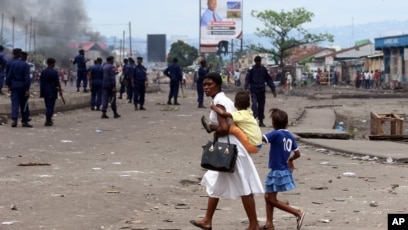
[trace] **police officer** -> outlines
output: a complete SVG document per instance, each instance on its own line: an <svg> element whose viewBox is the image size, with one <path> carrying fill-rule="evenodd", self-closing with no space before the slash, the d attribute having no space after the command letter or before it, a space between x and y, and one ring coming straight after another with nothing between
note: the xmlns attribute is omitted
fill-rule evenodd
<svg viewBox="0 0 408 230"><path fill-rule="evenodd" d="M103 87L102 96L102 114L101 118L104 119L109 118L106 114L109 101L111 104L111 108L114 114L114 118L118 118L121 116L117 113L116 96L116 76L115 67L113 66L114 60L114 56L110 56L105 60L108 61L104 64L103 69L103 74L102 89Z"/></svg>
<svg viewBox="0 0 408 230"><path fill-rule="evenodd" d="M133 69L135 65L135 62L133 58L129 58L129 63L125 69L125 78L127 82L127 95L128 103L132 103L133 96L133 92L134 90L131 82L132 80Z"/></svg>
<svg viewBox="0 0 408 230"><path fill-rule="evenodd" d="M72 63L77 65L77 83L76 81L77 92L79 92L79 90L82 80L83 86L83 92L88 92L87 89L87 71L86 64L89 60L90 59L85 59L84 52L83 48L82 50L81 48L79 51L79 54L74 58Z"/></svg>
<svg viewBox="0 0 408 230"><path fill-rule="evenodd" d="M3 53L4 49L4 47L0 45L0 95L5 94L2 91L4 84L5 75L5 71L7 63L7 60L5 54Z"/></svg>
<svg viewBox="0 0 408 230"><path fill-rule="evenodd" d="M90 68L89 75L89 83L91 87L91 101L90 99L91 110L95 110L95 108L98 112L100 109L101 104L102 100L102 85L103 73L103 69L101 65L102 64L102 60L101 58L97 58L94 65Z"/></svg>
<svg viewBox="0 0 408 230"><path fill-rule="evenodd" d="M211 68L207 68L207 65L206 60L202 60L200 63L201 66L200 67L198 71L198 76L196 84L197 84L197 90L198 100L197 98L198 104L198 108L206 108L203 104L204 96L203 81L205 76L209 73L210 69Z"/></svg>
<svg viewBox="0 0 408 230"><path fill-rule="evenodd" d="M266 88L265 84L266 82L271 89L274 96L276 98L275 86L267 70L261 63L261 57L257 55L254 59L255 64L247 73L245 80L245 90L250 90L252 103L252 108L255 119L256 117L259 121L259 127L265 127L263 120L265 117L264 113L265 105L265 94Z"/></svg>
<svg viewBox="0 0 408 230"><path fill-rule="evenodd" d="M147 79L146 68L142 65L143 59L142 57L137 57L137 64L138 65L134 66L132 73L133 72L131 80L132 80L132 86L134 90L134 91L133 95L134 99L135 110L138 110L138 104L140 105L139 109L142 110L146 110L144 107Z"/></svg>
<svg viewBox="0 0 408 230"><path fill-rule="evenodd" d="M54 124L52 118L54 113L55 105L58 96L58 92L62 97L62 90L61 85L59 79L58 72L54 69L56 61L52 58L47 58L47 68L41 72L40 81L40 98L44 98L44 102L46 110L46 120L44 124L46 126L51 126Z"/></svg>
<svg viewBox="0 0 408 230"><path fill-rule="evenodd" d="M127 81L126 83L125 73L128 62L128 59L126 58L123 60L124 64L122 67L122 73L119 80L120 86L119 95L118 99L122 99L122 96L124 92L125 94L126 85Z"/></svg>
<svg viewBox="0 0 408 230"><path fill-rule="evenodd" d="M178 60L177 58L173 58L173 63L169 66L163 71L164 75L169 77L170 79L170 91L168 96L168 100L167 104L171 106L171 99L174 98L174 105L180 105L177 101L178 97L179 85L181 84L182 80L182 71L181 67L177 64Z"/></svg>
<svg viewBox="0 0 408 230"><path fill-rule="evenodd" d="M13 50L13 58L8 64L6 68L7 77L6 79L6 83L11 93L10 99L11 97L12 111L11 116L12 122L11 127L17 127L17 122L19 109L20 109L22 120L22 127L26 127L31 128L32 126L29 122L29 118L28 99L30 95L29 89L31 85L30 72L30 68L25 60L27 57L27 53L22 51L18 48Z"/></svg>

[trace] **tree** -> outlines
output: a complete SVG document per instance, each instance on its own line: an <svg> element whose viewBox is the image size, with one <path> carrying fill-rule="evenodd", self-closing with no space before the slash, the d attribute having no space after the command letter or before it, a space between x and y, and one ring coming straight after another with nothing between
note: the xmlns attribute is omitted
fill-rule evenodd
<svg viewBox="0 0 408 230"><path fill-rule="evenodd" d="M266 10L262 12L252 11L251 15L262 21L265 27L264 29L256 28L256 35L259 37L265 37L270 39L273 48L266 48L259 44L257 45L252 44L251 48L259 52L272 54L275 58L275 60L282 68L284 65L283 60L291 55L290 49L304 44L313 43L317 43L325 41L333 42L333 35L325 33L323 34L312 34L302 27L302 25L312 21L313 13L308 11L304 8L296 8L291 11L287 12L284 11L278 12L271 10Z"/></svg>
<svg viewBox="0 0 408 230"><path fill-rule="evenodd" d="M170 64L175 56L178 60L178 64L182 67L186 67L192 65L195 60L196 60L198 56L198 52L197 48L194 47L187 44L182 41L177 41L171 45L167 60Z"/></svg>

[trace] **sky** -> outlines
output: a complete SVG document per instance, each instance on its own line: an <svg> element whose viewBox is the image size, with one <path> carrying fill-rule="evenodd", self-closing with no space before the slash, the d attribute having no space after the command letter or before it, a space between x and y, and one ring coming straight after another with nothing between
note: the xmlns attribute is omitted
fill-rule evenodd
<svg viewBox="0 0 408 230"><path fill-rule="evenodd" d="M90 25L92 30L100 32L103 36L113 36L122 37L124 30L127 38L129 29L129 21L131 25L132 38L146 38L148 34L165 34L169 38L172 36L186 36L190 39L194 39L199 37L199 0L175 0L171 1L165 0L117 0L113 1L109 4L104 1L96 0L84 0L86 10L90 19ZM263 28L263 24L251 15L251 10L261 11L268 9L278 11L290 11L295 8L303 7L307 10L314 13L311 23L305 24L305 28L333 27L338 26L353 25L357 25L380 21L389 20L403 21L408 19L408 0L344 0L340 1L322 0L243 0L243 33L253 33L257 28Z"/></svg>

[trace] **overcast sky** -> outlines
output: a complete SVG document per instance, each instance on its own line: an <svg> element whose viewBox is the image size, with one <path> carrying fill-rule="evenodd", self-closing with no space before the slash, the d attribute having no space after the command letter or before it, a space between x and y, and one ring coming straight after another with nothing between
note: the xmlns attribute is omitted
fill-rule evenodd
<svg viewBox="0 0 408 230"><path fill-rule="evenodd" d="M85 6L91 21L92 29L106 36L116 36L121 37L125 29L127 37L128 35L128 23L131 22L132 28L132 37L145 38L147 34L165 34L169 37L173 36L188 36L188 38L198 38L199 34L199 0L117 0L109 2L97 0L85 0ZM250 15L252 10L262 11L268 9L279 11L291 11L293 8L304 7L315 14L312 23L306 24L306 28L325 27L329 27L347 25L355 25L386 20L393 20L402 21L408 19L408 0L343 0L339 1L321 0L287 0L283 1L273 0L243 0L244 16L244 33L250 33L254 32L256 27L263 27L259 20L255 19Z"/></svg>

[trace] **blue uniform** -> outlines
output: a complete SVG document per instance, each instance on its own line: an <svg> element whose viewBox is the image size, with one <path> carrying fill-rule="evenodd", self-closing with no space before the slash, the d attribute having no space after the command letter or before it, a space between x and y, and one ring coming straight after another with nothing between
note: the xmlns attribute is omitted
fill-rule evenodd
<svg viewBox="0 0 408 230"><path fill-rule="evenodd" d="M86 60L84 55L80 54L74 58L73 64L75 65L76 63L77 67L77 79L76 86L78 90L79 90L81 82L82 80L84 90L86 90L87 86L87 75Z"/></svg>
<svg viewBox="0 0 408 230"><path fill-rule="evenodd" d="M133 71L134 95L133 93L134 100L134 104L136 108L138 104L142 107L143 107L145 101L145 97L146 87L145 83L147 79L146 68L142 65L137 65L133 67Z"/></svg>
<svg viewBox="0 0 408 230"><path fill-rule="evenodd" d="M206 67L201 66L198 71L198 76L196 84L197 84L197 88L198 100L197 100L199 104L203 104L204 97L203 82L205 76L209 73L209 69Z"/></svg>
<svg viewBox="0 0 408 230"><path fill-rule="evenodd" d="M171 99L174 98L174 103L177 103L178 93L179 89L179 85L182 80L182 70L180 66L178 64L174 63L173 64L169 66L163 71L164 75L169 77L170 79L170 91L168 97L168 102L171 102Z"/></svg>
<svg viewBox="0 0 408 230"><path fill-rule="evenodd" d="M7 86L11 89L11 100L12 108L11 119L16 120L18 119L19 108L21 113L23 123L28 122L29 118L28 100L29 96L27 96L27 91L28 93L31 85L30 72L30 68L28 64L24 61L17 58L13 58L8 64L6 68L6 74L7 72L6 81Z"/></svg>
<svg viewBox="0 0 408 230"><path fill-rule="evenodd" d="M95 65L91 67L89 72L91 76L91 99L90 104L93 109L96 106L99 111L102 101L102 87L103 73L103 69L101 65L99 64L95 64Z"/></svg>
<svg viewBox="0 0 408 230"><path fill-rule="evenodd" d="M275 92L275 87L273 82L267 70L264 66L258 66L254 65L248 72L245 79L245 90L250 89L252 105L252 110L255 118L262 120L265 118L264 112L265 106L265 96L266 86L265 84L266 82L273 92Z"/></svg>
<svg viewBox="0 0 408 230"><path fill-rule="evenodd" d="M112 99L115 97L113 90L116 89L116 81L115 77L116 77L115 69L113 65L109 63L105 63L103 67L103 72L102 89L103 87L102 96L102 112L106 113L108 107L108 103L111 102L111 107L113 111L116 111L117 107L116 106L116 101Z"/></svg>
<svg viewBox="0 0 408 230"><path fill-rule="evenodd" d="M40 98L44 98L44 100L46 111L46 117L52 118L51 117L53 116L54 112L55 104L58 97L59 78L58 73L54 68L48 67L42 71L40 77Z"/></svg>
<svg viewBox="0 0 408 230"><path fill-rule="evenodd" d="M5 75L5 71L7 64L7 59L5 58L5 54L2 52L0 52L0 93L2 93L2 91L4 84Z"/></svg>

